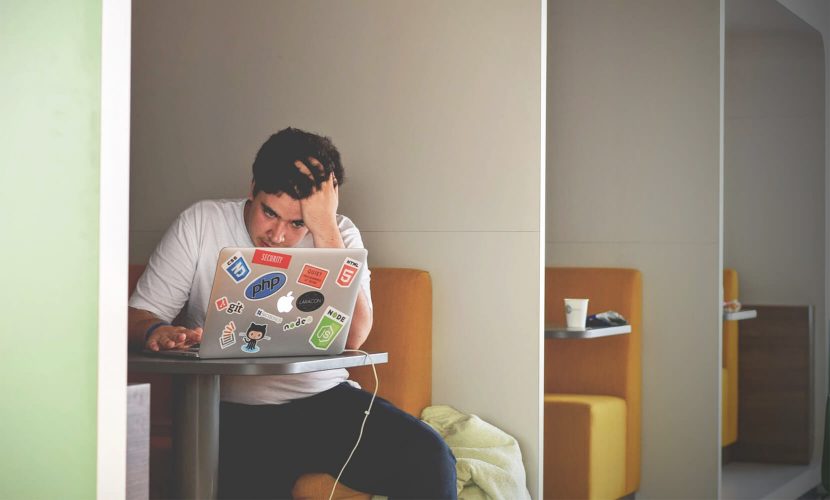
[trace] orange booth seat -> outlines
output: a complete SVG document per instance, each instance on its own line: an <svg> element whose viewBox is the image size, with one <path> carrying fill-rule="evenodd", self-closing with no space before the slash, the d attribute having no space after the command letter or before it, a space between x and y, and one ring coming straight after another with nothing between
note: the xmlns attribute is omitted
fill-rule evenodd
<svg viewBox="0 0 830 500"><path fill-rule="evenodd" d="M380 383L378 395L390 401L399 408L419 418L422 410L431 404L432 342L432 287L429 273L421 270L397 268L372 268L371 284L374 318L371 333L361 349L371 352L388 352L389 363L376 366ZM130 382L151 382L151 497L173 497L171 457L171 380L169 376L129 373ZM328 498L335 479L327 474L308 474L299 478L293 489L294 498L303 499ZM349 369L351 378L357 381L366 390L373 391L375 382L370 366ZM373 495L351 489L339 483L334 498L340 499L369 499ZM145 266L132 265L130 269L130 293L133 289Z"/></svg>
<svg viewBox="0 0 830 500"><path fill-rule="evenodd" d="M722 329L723 341L722 368L722 446L727 446L737 442L738 435L738 321L732 320L724 320ZM724 302L738 300L738 273L733 269L723 269L723 282Z"/></svg>
<svg viewBox="0 0 830 500"><path fill-rule="evenodd" d="M641 456L641 371L642 285L641 272L632 269L596 268L554 268L546 268L545 283L545 319L548 324L564 324L564 298L589 298L589 315L612 309L627 318L632 330L630 334L591 339L547 339L545 343L544 404L544 497L554 499L616 499L632 494L639 488Z"/></svg>

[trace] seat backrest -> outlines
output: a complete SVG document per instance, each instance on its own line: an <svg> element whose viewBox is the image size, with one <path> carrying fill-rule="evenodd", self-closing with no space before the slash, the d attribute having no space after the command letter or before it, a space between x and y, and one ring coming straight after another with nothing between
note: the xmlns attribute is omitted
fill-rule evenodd
<svg viewBox="0 0 830 500"><path fill-rule="evenodd" d="M564 298L589 298L588 315L614 309L628 320L632 330L630 334L600 338L575 340L549 339L545 341L545 368L544 385L546 393L566 393L616 396L626 400L627 412L626 447L627 451L626 492L638 489L640 473L641 397L642 371L641 362L642 340L642 279L640 271L633 269L611 268L578 268L548 267L545 276L545 321L549 324L565 324Z"/></svg>
<svg viewBox="0 0 830 500"><path fill-rule="evenodd" d="M368 351L384 351L389 353L389 363L376 366L380 382L378 394L393 403L399 408L417 417L423 409L431 404L432 384L432 289L430 274L423 270L396 268L372 268L371 284L374 318L372 331L361 349ZM351 377L365 389L372 392L375 383L370 366L350 369Z"/></svg>

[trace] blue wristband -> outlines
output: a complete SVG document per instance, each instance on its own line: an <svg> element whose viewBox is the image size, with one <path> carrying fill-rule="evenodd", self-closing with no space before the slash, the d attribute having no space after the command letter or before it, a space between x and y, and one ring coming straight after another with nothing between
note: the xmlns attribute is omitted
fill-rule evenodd
<svg viewBox="0 0 830 500"><path fill-rule="evenodd" d="M159 321L148 328L145 334L145 342L149 339L150 335L158 328L162 326L169 326L172 324L166 321Z"/></svg>

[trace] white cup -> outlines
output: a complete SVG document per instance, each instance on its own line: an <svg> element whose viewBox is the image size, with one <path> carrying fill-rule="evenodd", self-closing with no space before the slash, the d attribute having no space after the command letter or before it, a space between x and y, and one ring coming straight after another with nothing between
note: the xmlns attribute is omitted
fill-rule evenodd
<svg viewBox="0 0 830 500"><path fill-rule="evenodd" d="M564 301L566 316L566 323L568 328L579 328L584 329L586 325L587 312L589 299L573 298L565 298Z"/></svg>

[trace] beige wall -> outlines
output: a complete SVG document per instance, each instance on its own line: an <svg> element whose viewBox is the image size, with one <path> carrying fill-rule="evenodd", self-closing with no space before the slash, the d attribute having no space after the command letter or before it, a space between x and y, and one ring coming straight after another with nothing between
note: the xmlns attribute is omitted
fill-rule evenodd
<svg viewBox="0 0 830 500"><path fill-rule="evenodd" d="M716 498L719 492L720 260L720 1L712 0L591 1L553 0L549 3L548 50L546 257L547 265L635 267L643 272L644 299L643 344L643 399L642 484L637 498Z"/></svg>
<svg viewBox="0 0 830 500"><path fill-rule="evenodd" d="M505 2L452 1L242 2L145 0L134 3L131 220L131 261L144 262L165 228L181 209L201 198L243 196L249 186L250 166L257 148L270 133L289 125L331 135L343 154L348 180L342 191L341 212L350 216L362 230L372 265L421 267L432 273L434 284L433 400L477 415L519 438L532 495L538 495L540 388L539 282L540 242L542 4L538 1Z"/></svg>

